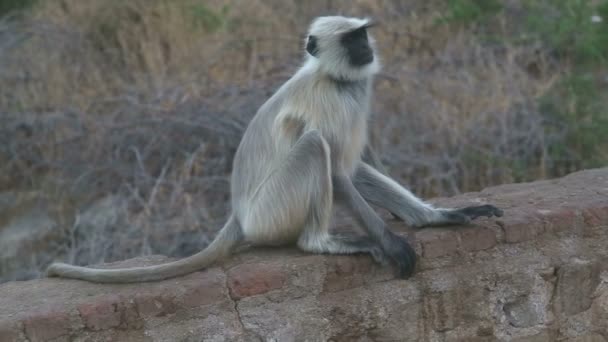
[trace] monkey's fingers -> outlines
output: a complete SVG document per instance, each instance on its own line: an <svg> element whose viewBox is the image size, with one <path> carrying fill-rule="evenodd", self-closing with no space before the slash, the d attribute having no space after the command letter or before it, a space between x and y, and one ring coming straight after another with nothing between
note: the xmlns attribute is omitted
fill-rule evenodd
<svg viewBox="0 0 608 342"><path fill-rule="evenodd" d="M381 265L386 266L388 265L390 260L388 258L383 249L382 249L380 245L372 247L369 252L372 257L374 261Z"/></svg>
<svg viewBox="0 0 608 342"><path fill-rule="evenodd" d="M477 218L481 216L492 217L494 216L499 217L503 216L503 211L500 209L492 205L483 205L479 206L471 206L460 209L457 211L465 215L472 220Z"/></svg>
<svg viewBox="0 0 608 342"><path fill-rule="evenodd" d="M414 273L416 261L416 255L414 250L407 241L406 239L393 233L390 233L390 242L386 243L384 247L385 252L398 267L398 273L400 278L408 279Z"/></svg>

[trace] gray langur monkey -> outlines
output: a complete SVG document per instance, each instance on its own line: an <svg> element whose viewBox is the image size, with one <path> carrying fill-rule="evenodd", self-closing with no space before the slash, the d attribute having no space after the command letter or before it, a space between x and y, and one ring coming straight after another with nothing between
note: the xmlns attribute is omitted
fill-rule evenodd
<svg viewBox="0 0 608 342"><path fill-rule="evenodd" d="M501 216L503 211L491 205L474 206L458 209L435 208L419 199L392 179L361 160L367 141L367 129L373 77L380 69L374 41L366 32L372 24L366 19L329 16L318 18L311 24L306 42L307 57L303 65L258 111L246 130L235 155L231 183L231 215L212 243L203 251L181 260L153 266L118 269L98 269L55 263L49 267L47 275L81 279L94 282L115 283L154 281L182 275L203 269L229 254L240 244L246 242L252 245L280 245L294 243L303 251L334 254L369 253L379 263L391 262L396 264L400 277L407 278L413 274L417 255L405 239L391 231L369 204L385 208L413 227L464 224L480 216ZM355 233L330 231L330 223L334 201L342 203L368 234L364 236Z"/></svg>

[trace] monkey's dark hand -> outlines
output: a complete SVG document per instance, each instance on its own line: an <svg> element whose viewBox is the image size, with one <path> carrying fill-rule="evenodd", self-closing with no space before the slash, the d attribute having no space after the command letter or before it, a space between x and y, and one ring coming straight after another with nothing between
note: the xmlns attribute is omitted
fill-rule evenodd
<svg viewBox="0 0 608 342"><path fill-rule="evenodd" d="M395 234L387 229L382 243L384 251L389 258L397 265L399 277L406 279L410 277L414 273L416 261L416 255L414 250L410 245L405 238Z"/></svg>
<svg viewBox="0 0 608 342"><path fill-rule="evenodd" d="M455 224L465 224L481 216L490 217L494 216L499 217L503 216L503 211L500 209L492 205L483 205L479 206L471 206L463 208L452 210L447 213L451 221Z"/></svg>

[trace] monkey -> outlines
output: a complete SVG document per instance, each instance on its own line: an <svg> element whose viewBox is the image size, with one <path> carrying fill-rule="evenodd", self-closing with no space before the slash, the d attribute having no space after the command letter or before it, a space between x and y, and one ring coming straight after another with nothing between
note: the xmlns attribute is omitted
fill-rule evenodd
<svg viewBox="0 0 608 342"><path fill-rule="evenodd" d="M374 148L368 143L365 148L362 155L362 160L367 163L381 173L388 176L388 171L378 156ZM394 213L391 213L393 219L400 221L399 216Z"/></svg>
<svg viewBox="0 0 608 342"><path fill-rule="evenodd" d="M293 244L305 252L331 254L367 253L379 264L395 264L399 278L408 278L413 274L416 262L416 252L405 238L391 231L371 205L386 209L413 227L466 224L481 216L502 216L502 210L489 204L459 208L436 208L424 202L384 173L362 160L366 148L373 78L381 69L375 41L368 32L374 23L370 19L338 16L321 16L312 21L305 42L304 64L260 107L246 129L234 157L231 179L231 213L225 224L208 247L189 257L159 265L118 269L99 269L55 263L48 268L47 275L73 278L102 283L124 283L154 281L175 277L201 270L226 257L242 244L257 246L273 246ZM329 229L334 203L340 203L364 230L365 234Z"/></svg>

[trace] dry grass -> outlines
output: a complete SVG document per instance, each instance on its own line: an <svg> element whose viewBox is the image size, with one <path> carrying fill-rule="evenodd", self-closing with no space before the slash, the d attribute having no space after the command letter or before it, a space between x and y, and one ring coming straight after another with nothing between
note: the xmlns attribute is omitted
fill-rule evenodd
<svg viewBox="0 0 608 342"><path fill-rule="evenodd" d="M376 32L385 67L377 82L372 137L391 173L422 196L448 195L496 184L557 175L547 170L546 146L559 137L559 132L547 137L536 102L560 75L545 56L520 47L496 46L480 42L472 28L436 25L441 1L321 1L306 2L270 0L244 1L94 0L46 0L33 7L21 20L0 21L0 191L35 191L51 195L62 207L60 225L64 238L41 252L49 256L31 267L40 267L56 256L82 265L151 253L185 255L205 246L228 212L228 184L232 157L243 130L256 109L300 63L303 35L309 20L320 14L337 13L372 16L383 20ZM90 204L109 197L121 199L114 203L115 220L100 226L83 224L81 219ZM525 67L533 62L538 71L532 74ZM499 24L497 34L509 34Z"/></svg>

